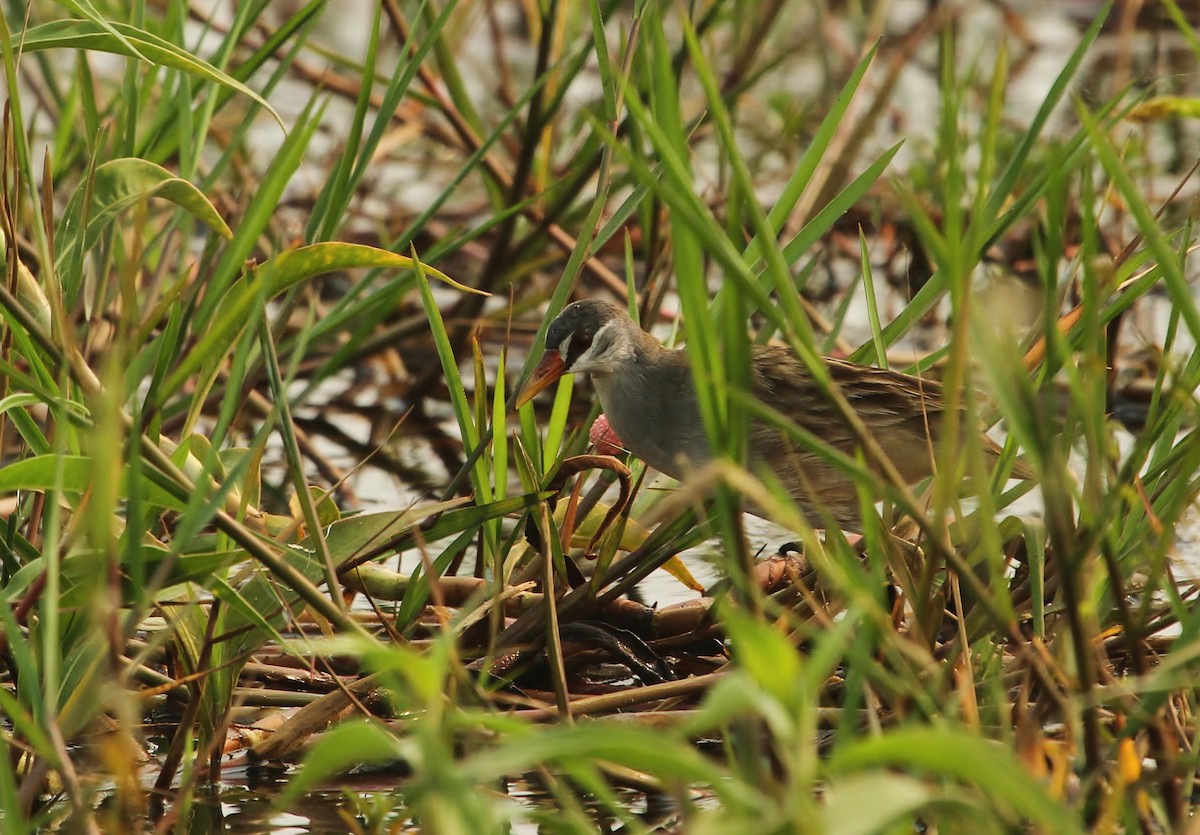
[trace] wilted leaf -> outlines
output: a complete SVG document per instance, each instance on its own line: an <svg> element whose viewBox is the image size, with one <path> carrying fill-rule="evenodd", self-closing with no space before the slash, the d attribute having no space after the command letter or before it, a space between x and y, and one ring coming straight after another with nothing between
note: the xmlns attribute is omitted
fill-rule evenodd
<svg viewBox="0 0 1200 835"><path fill-rule="evenodd" d="M1200 99L1187 97L1171 96L1159 96L1150 99L1134 107L1127 116L1128 120L1141 123L1178 118L1200 118Z"/></svg>

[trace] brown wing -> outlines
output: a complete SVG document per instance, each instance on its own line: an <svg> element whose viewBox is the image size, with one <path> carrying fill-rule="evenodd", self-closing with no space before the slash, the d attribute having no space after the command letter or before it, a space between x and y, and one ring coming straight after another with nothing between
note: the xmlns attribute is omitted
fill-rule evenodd
<svg viewBox="0 0 1200 835"><path fill-rule="evenodd" d="M915 481L931 472L931 436L937 438L944 408L941 388L938 383L895 372L829 359L827 363L833 381L905 478ZM857 445L856 437L841 415L814 383L805 365L787 349L779 346L761 346L754 353L754 394L765 403L787 415L799 425L849 455ZM756 452L768 460L794 445L772 430L761 426L752 439Z"/></svg>

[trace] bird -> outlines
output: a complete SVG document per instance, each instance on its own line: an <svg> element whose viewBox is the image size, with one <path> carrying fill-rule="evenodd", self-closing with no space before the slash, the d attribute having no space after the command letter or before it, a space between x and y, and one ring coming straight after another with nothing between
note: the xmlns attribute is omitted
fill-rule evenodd
<svg viewBox="0 0 1200 835"><path fill-rule="evenodd" d="M686 350L668 348L634 322L624 307L596 298L574 302L563 309L547 328L545 353L515 401L519 408L566 374L588 374L610 427L633 456L680 482L713 460ZM906 483L913 484L934 473L933 450L940 437L946 409L941 384L928 379L833 358L823 358L831 378ZM748 459L752 467L768 465L809 520L831 519L844 528L861 530L861 505L853 478L798 443L776 427L754 418L748 432ZM768 344L751 346L751 394L833 448L852 456L859 445L858 436L813 378L806 364L788 347ZM1001 448L983 434L984 454L994 462ZM1013 478L1032 478L1033 472L1018 458L1013 469Z"/></svg>

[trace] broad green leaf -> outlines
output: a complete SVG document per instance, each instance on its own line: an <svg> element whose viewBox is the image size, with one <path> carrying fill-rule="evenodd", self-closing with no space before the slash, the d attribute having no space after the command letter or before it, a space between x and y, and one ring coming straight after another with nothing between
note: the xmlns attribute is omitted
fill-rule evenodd
<svg viewBox="0 0 1200 835"><path fill-rule="evenodd" d="M120 158L98 165L91 179L80 184L62 216L57 234L60 245L61 256L58 260L58 269L68 287L74 287L82 273L82 262L85 255L93 250L103 234L122 212L153 197L165 199L182 208L226 239L232 238L232 232L212 204L196 186L154 163L139 158ZM79 225L85 217L87 226L80 235ZM89 201L87 211L82 207L85 199Z"/></svg>
<svg viewBox="0 0 1200 835"><path fill-rule="evenodd" d="M324 528L339 521L341 517L341 511L330 492L318 486L309 485L308 490L317 514L317 524ZM293 493L289 500L289 511L296 520L302 518L304 512L297 493Z"/></svg>
<svg viewBox="0 0 1200 835"><path fill-rule="evenodd" d="M868 835L888 831L888 826L907 818L932 801L942 799L942 792L935 792L925 782L906 775L872 771L833 781L826 787L824 813L825 825L821 830L846 835Z"/></svg>
<svg viewBox="0 0 1200 835"><path fill-rule="evenodd" d="M352 557L366 549L391 541L411 530L415 524L431 516L461 507L471 500L466 497L443 502L419 506L401 511L389 511L351 516L333 523L325 530L325 540L336 563Z"/></svg>
<svg viewBox="0 0 1200 835"><path fill-rule="evenodd" d="M277 809L289 809L296 799L327 781L361 765L382 765L402 758L402 746L394 734L378 721L357 720L342 723L322 735L304 758L303 764L276 800Z"/></svg>
<svg viewBox="0 0 1200 835"><path fill-rule="evenodd" d="M308 278L334 271L358 268L415 269L413 259L389 251L365 245L336 242L328 242L305 246L283 252L260 265L256 271L270 282L269 294L273 296ZM459 283L432 267L422 264L422 270L427 274L461 291L483 295L489 294Z"/></svg>
<svg viewBox="0 0 1200 835"><path fill-rule="evenodd" d="M264 108L283 126L283 122L276 111L255 91L179 46L137 27L113 21L103 27L94 21L74 20L59 20L33 27L23 33L23 48L26 53L50 49L78 49L113 53L172 68L234 90L250 98Z"/></svg>
<svg viewBox="0 0 1200 835"><path fill-rule="evenodd" d="M398 548L406 547L411 530L418 522L437 515L437 520L422 532L423 539L431 542L481 525L486 521L519 512L547 497L541 494L527 494L482 505L462 506L470 502L469 498L460 498L401 511L391 511L347 517L333 524L325 532L326 542L335 563L340 564L366 550L389 542Z"/></svg>
<svg viewBox="0 0 1200 835"><path fill-rule="evenodd" d="M0 494L22 490L45 491L60 487L67 493L81 494L90 487L95 471L91 458L86 456L45 454L30 457L0 468ZM141 478L138 487L145 492L144 500L153 505L174 510L183 510L184 504L148 478ZM127 498L129 485L123 481L120 494Z"/></svg>
<svg viewBox="0 0 1200 835"><path fill-rule="evenodd" d="M85 19L105 31L111 34L130 50L133 55L143 61L149 60L143 55L114 27L112 23L103 17L93 4L85 0L58 0L58 2L80 17Z"/></svg>
<svg viewBox="0 0 1200 835"><path fill-rule="evenodd" d="M746 671L763 689L785 704L792 704L795 700L801 679L800 657L796 646L772 625L757 620L737 610L729 609L722 618L732 641L735 659L739 667Z"/></svg>
<svg viewBox="0 0 1200 835"><path fill-rule="evenodd" d="M503 776L535 770L540 766L558 763L568 766L574 763L587 764L602 760L655 775L658 779L682 784L695 783L711 788L719 797L751 802L760 800L749 785L741 781L731 780L718 763L698 751L690 741L659 732L651 733L619 723L598 720L543 729L537 734L514 737L506 743L480 752L462 761L460 773L466 778L483 782L491 781Z"/></svg>
<svg viewBox="0 0 1200 835"><path fill-rule="evenodd" d="M101 231L121 211L151 197L160 197L181 207L225 238L232 238L231 230L206 196L192 183L174 176L169 170L149 161L135 158L122 158L106 162L96 167L92 189L92 197L87 230L84 237L85 248L89 248Z"/></svg>
<svg viewBox="0 0 1200 835"><path fill-rule="evenodd" d="M922 773L956 779L985 793L998 803L998 809L1007 808L1014 817L1027 818L1035 825L1057 833L1074 833L1082 831L1077 818L1067 807L1054 802L1044 785L1027 772L1010 749L998 743L961 731L957 732L941 728L913 727L891 731L880 736L858 740L842 745L832 754L829 765L832 772L847 772L869 768L897 768L909 773Z"/></svg>

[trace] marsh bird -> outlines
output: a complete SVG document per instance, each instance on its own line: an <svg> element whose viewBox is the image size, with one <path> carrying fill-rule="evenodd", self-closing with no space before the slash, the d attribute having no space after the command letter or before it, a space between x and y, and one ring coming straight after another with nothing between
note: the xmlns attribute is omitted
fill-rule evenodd
<svg viewBox="0 0 1200 835"><path fill-rule="evenodd" d="M592 298L568 305L547 329L545 354L516 401L519 407L566 374L589 373L609 424L630 453L658 471L679 480L703 467L712 457L693 383L690 360L685 350L670 350L636 324L621 306ZM912 484L933 473L933 450L940 437L945 409L941 386L934 381L830 358L825 361L833 381L905 481ZM747 443L751 468L765 464L773 471L811 522L820 528L825 512L840 525L857 531L861 525L860 503L853 480L773 426L753 418ZM751 394L833 448L852 456L859 443L855 433L814 381L805 364L787 347L755 344L751 356ZM985 435L982 439L985 455L994 463L1001 449ZM1032 478L1026 464L1016 461L1013 478Z"/></svg>

